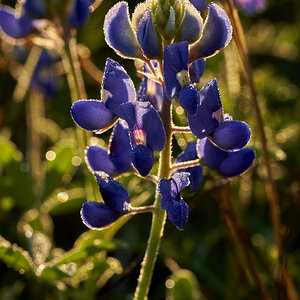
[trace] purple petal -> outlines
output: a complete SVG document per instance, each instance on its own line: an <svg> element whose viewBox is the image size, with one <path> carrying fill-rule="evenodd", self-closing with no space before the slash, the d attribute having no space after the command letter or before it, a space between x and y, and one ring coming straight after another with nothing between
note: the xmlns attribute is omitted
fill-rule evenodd
<svg viewBox="0 0 300 300"><path fill-rule="evenodd" d="M190 57L191 61L192 61L198 58L202 58L211 56L215 54L220 50L228 45L232 37L232 29L230 21L225 11L219 6L214 3L210 3L207 17L204 26L202 39L190 49Z"/></svg>
<svg viewBox="0 0 300 300"><path fill-rule="evenodd" d="M194 61L189 65L189 72L190 78L192 83L199 83L202 76L204 72L205 68L205 60L203 59L198 59Z"/></svg>
<svg viewBox="0 0 300 300"><path fill-rule="evenodd" d="M165 88L166 96L170 99L175 98L178 94L182 86L183 86L187 83L189 83L188 72L187 73L188 67L189 54L188 51L188 41L177 43L173 43L172 45L165 47L163 66L164 64L164 76ZM181 82L177 79L183 79ZM187 81L184 83L182 82Z"/></svg>
<svg viewBox="0 0 300 300"><path fill-rule="evenodd" d="M95 146L89 146L86 151L86 159L89 166L92 172L98 171L102 171L110 175L111 177L116 171L114 165L106 149L101 148L103 147Z"/></svg>
<svg viewBox="0 0 300 300"><path fill-rule="evenodd" d="M189 213L189 208L186 202L181 198L180 201L173 201L171 205L167 208L167 215L169 219L179 230L183 230L186 223L188 219Z"/></svg>
<svg viewBox="0 0 300 300"><path fill-rule="evenodd" d="M242 149L249 141L251 136L251 132L249 126L245 122L239 121L225 121L220 123L219 127L210 135L210 137L214 144L215 144L222 149L226 151L234 151Z"/></svg>
<svg viewBox="0 0 300 300"><path fill-rule="evenodd" d="M116 212L120 215L125 215L128 211L128 206L130 202L128 193L126 189L118 182L114 180L105 173L103 172L94 172L98 184L100 192L104 201L108 208Z"/></svg>
<svg viewBox="0 0 300 300"><path fill-rule="evenodd" d="M132 152L130 144L129 135L129 130L126 122L120 120L115 126L112 135L110 146L110 152L109 156L119 174L123 173L127 171L131 168L131 158Z"/></svg>
<svg viewBox="0 0 300 300"><path fill-rule="evenodd" d="M145 55L150 59L157 58L161 57L162 53L162 43L160 38L156 32L152 19L151 9L148 9L145 13L139 24L137 31L137 38L140 45Z"/></svg>
<svg viewBox="0 0 300 300"><path fill-rule="evenodd" d="M105 103L105 107L118 116L121 114L120 108L121 104L134 101L136 100L136 94L134 85L131 79L128 75L123 67L119 64L111 59L107 58L106 63L104 71L104 75L102 83L101 98Z"/></svg>
<svg viewBox="0 0 300 300"><path fill-rule="evenodd" d="M246 14L251 15L255 14L257 12L264 10L266 5L265 0L235 0L235 1Z"/></svg>
<svg viewBox="0 0 300 300"><path fill-rule="evenodd" d="M200 104L198 105L196 113L193 115L188 113L188 120L190 128L193 133L197 138L201 139L207 136L213 132L219 127L219 123L223 120L223 111L222 104L218 88L217 82L215 79L210 81L203 87L199 93L200 97Z"/></svg>
<svg viewBox="0 0 300 300"><path fill-rule="evenodd" d="M114 211L109 208L103 203L95 202L96 201L92 201L90 202L86 202L83 206L81 212L82 219L85 225L92 229L97 229L104 228L108 226L112 223L114 222L120 217L118 213Z"/></svg>
<svg viewBox="0 0 300 300"><path fill-rule="evenodd" d="M69 19L71 27L75 28L79 28L84 26L88 20L89 18L90 13L89 8L90 3L89 0L73 0L73 4L69 17Z"/></svg>
<svg viewBox="0 0 300 300"><path fill-rule="evenodd" d="M194 141L188 143L185 149L182 153L178 155L176 162L183 162L197 159L198 158L196 148L196 142Z"/></svg>
<svg viewBox="0 0 300 300"><path fill-rule="evenodd" d="M138 57L140 51L136 36L132 28L130 20L129 21L128 4L125 2L117 2L108 12L105 18L104 25L104 29L105 39L108 45L112 48L119 54L123 56L134 58Z"/></svg>
<svg viewBox="0 0 300 300"><path fill-rule="evenodd" d="M26 0L23 6L27 15L34 17L32 18L41 19L42 19L46 17L46 9L45 2L42 0Z"/></svg>
<svg viewBox="0 0 300 300"><path fill-rule="evenodd" d="M202 33L203 25L203 20L200 14L194 6L188 3L186 3L185 8L185 12L184 17L182 21L180 29L176 37L176 41L188 41L189 45L197 41Z"/></svg>
<svg viewBox="0 0 300 300"><path fill-rule="evenodd" d="M133 149L132 156L132 161L134 166L141 175L144 176L148 175L152 168L154 163L154 160L153 151L147 147L142 145L138 145Z"/></svg>
<svg viewBox="0 0 300 300"><path fill-rule="evenodd" d="M1 8L0 6L0 26L3 32L8 36L14 38L23 38L27 36L32 30L33 28L33 24L31 19L25 15L24 14L20 17L18 18L13 14L13 10L11 10L8 8L2 6Z"/></svg>
<svg viewBox="0 0 300 300"><path fill-rule="evenodd" d="M200 97L198 91L198 90L194 85L190 84L186 84L180 91L178 97L180 105L185 109L187 113L194 114L195 114L197 110L197 106L199 102Z"/></svg>
<svg viewBox="0 0 300 300"><path fill-rule="evenodd" d="M97 100L81 100L74 103L71 108L71 114L74 121L81 127L86 130L93 131L98 131L110 126L115 122L115 117L105 106L104 102Z"/></svg>
<svg viewBox="0 0 300 300"><path fill-rule="evenodd" d="M189 179L190 174L187 172L179 172L173 175L172 174L171 180L173 180L176 186L176 189L178 194L186 187L190 184L190 180Z"/></svg>
<svg viewBox="0 0 300 300"><path fill-rule="evenodd" d="M245 148L241 150L236 152L229 152L228 156L219 166L219 172L224 175L224 176L229 177L237 176L245 172L252 164L254 160L255 156L255 154L253 150L249 148Z"/></svg>
<svg viewBox="0 0 300 300"><path fill-rule="evenodd" d="M160 205L163 210L166 210L178 196L178 192L176 186L174 190L174 181L173 183L170 179L162 178L159 182L157 192L162 196Z"/></svg>

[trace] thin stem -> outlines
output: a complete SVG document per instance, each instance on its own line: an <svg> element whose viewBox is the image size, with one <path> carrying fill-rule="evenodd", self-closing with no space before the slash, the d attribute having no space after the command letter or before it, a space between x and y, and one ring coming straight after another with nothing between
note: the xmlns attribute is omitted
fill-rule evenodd
<svg viewBox="0 0 300 300"><path fill-rule="evenodd" d="M158 193L156 193L155 201L153 206L157 209L157 214L153 214L152 218L152 222L151 229L148 241L147 247L144 258L141 266L140 275L138 279L138 284L134 296L134 300L142 300L147 299L147 297L151 281L160 243L163 233L166 217L166 212L160 208L160 197ZM159 179L164 178L164 177L168 178L170 174L171 152L171 116L170 101L164 96L163 107L161 114L161 117L163 122L166 133L166 145L160 154L159 169Z"/></svg>
<svg viewBox="0 0 300 300"><path fill-rule="evenodd" d="M189 161L177 163L173 165L172 164L171 170L172 172L179 169L189 168L191 167L200 166L201 164L199 159L197 159L195 160Z"/></svg>
<svg viewBox="0 0 300 300"><path fill-rule="evenodd" d="M74 35L69 41L65 43L64 51L63 49L62 54L63 63L67 77L68 82L71 94L71 99L72 103L80 99L86 98L86 93L85 91L83 78L81 72L77 51L76 44L76 38ZM94 183L94 179L90 172L85 167L85 187L87 200L90 201L94 200L98 198L98 189ZM89 134L85 131L76 126L76 134L82 157L84 156L84 151L88 144Z"/></svg>
<svg viewBox="0 0 300 300"><path fill-rule="evenodd" d="M148 206L134 207L130 207L129 212L130 214L147 213L149 212L154 213L156 212L156 207L155 207L152 205Z"/></svg>
<svg viewBox="0 0 300 300"><path fill-rule="evenodd" d="M176 126L172 126L172 133L191 133L191 130L189 126L183 127Z"/></svg>
<svg viewBox="0 0 300 300"><path fill-rule="evenodd" d="M281 230L281 215L279 201L279 197L276 184L274 181L270 162L266 136L265 132L263 119L259 105L253 79L253 74L249 60L247 45L242 25L235 7L232 0L225 0L224 7L229 16L233 27L233 36L236 43L243 67L244 75L250 90L251 99L256 113L256 117L260 135L263 155L267 171L267 178L266 193L269 204L272 224L275 237L275 241L278 249L278 255L282 288L282 296L284 297L288 296L288 299L294 300L298 299L297 293L287 268L286 259L283 252Z"/></svg>

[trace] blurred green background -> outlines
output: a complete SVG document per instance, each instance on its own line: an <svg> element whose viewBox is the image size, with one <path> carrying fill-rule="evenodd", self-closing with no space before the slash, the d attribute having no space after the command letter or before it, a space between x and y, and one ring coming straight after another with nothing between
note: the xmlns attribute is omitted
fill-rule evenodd
<svg viewBox="0 0 300 300"><path fill-rule="evenodd" d="M5 43L1 41L0 66L0 235L0 299L132 299L151 224L151 216L145 214L122 218L111 228L98 232L90 232L82 223L79 212L85 198L83 173L86 167L78 152L75 136L75 125L70 116L70 95L66 79L62 71L59 82L59 90L52 99L43 99L38 92L30 90L21 102L14 101L12 96L16 87L16 81L11 72L15 67L7 52ZM300 77L300 2L296 0L267 0L266 10L251 17L239 12L247 38L256 87L264 119L271 159L271 164L279 191L282 220L283 245L291 275L300 294L300 204L300 93L299 89ZM194 195L187 194L185 198L190 206L190 217L184 231L178 231L171 223L167 222L149 296L150 299L259 299L259 294L241 250L224 225L226 221L220 198L220 189L215 182L214 175L205 170L205 178L201 189ZM277 255L265 191L266 171L263 166L257 124L235 45L233 41L226 49L207 61L205 73L200 82L201 87L209 80L217 77L225 111L236 119L246 121L252 129L251 147L256 150L256 158L253 168L241 177L232 179L226 201L232 204L233 209L251 244L256 250L249 250L263 281L276 300L278 295L270 274L276 275ZM78 32L78 42L83 45L82 52L86 62L92 62L99 70L103 70L106 58L111 57L124 66L138 87L140 80L136 73L133 61L120 58L105 44L102 27L105 14L116 1L105 1L94 11L87 26ZM40 158L38 174L44 179L41 187L34 185L30 164L31 143L30 130L30 104L32 100L43 114L39 116L37 130L40 137ZM152 203L155 191L155 185L128 173L119 180L128 188L133 204ZM100 99L101 71L94 72L90 64L88 68L96 77L83 70L88 97L92 99ZM192 138L189 134L174 137L174 158ZM108 145L109 132L97 137L100 145ZM186 119L180 114L176 114L176 121L185 125ZM130 1L130 9L132 13L137 1ZM14 5L14 1L2 1L2 4ZM255 255L255 251L261 253L262 261ZM36 188L42 191L36 197ZM270 273L264 264L270 267Z"/></svg>

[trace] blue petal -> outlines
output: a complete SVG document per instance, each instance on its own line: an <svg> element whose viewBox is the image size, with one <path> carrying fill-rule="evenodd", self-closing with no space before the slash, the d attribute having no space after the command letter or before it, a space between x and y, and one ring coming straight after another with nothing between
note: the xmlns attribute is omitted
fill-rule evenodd
<svg viewBox="0 0 300 300"><path fill-rule="evenodd" d="M219 6L214 3L210 3L207 17L205 22L203 31L203 35L200 41L190 49L190 57L191 61L200 58L208 57L213 55L223 48L227 46L230 41L232 37L232 29L230 21L225 11Z"/></svg>
<svg viewBox="0 0 300 300"><path fill-rule="evenodd" d="M197 144L197 152L200 159L204 159L208 167L213 170L218 169L220 164L228 157L228 152L226 152L215 146L206 138L205 139L199 140Z"/></svg>
<svg viewBox="0 0 300 300"><path fill-rule="evenodd" d="M180 171L182 172L174 173L176 174L172 175L171 180L173 180L176 186L176 190L178 194L186 187L190 184L190 180L189 179L190 173Z"/></svg>
<svg viewBox="0 0 300 300"><path fill-rule="evenodd" d="M219 127L219 123L223 120L223 111L222 104L218 88L217 82L214 78L204 86L199 93L200 97L200 104L198 105L196 113L193 115L188 113L188 120L190 128L193 133L197 138L201 139L207 136L213 132Z"/></svg>
<svg viewBox="0 0 300 300"><path fill-rule="evenodd" d="M19 18L15 17L15 15L7 8L2 6L1 8L0 6L0 26L3 32L8 36L14 38L23 38L27 36L32 30L33 28L33 24L31 19L24 14Z"/></svg>
<svg viewBox="0 0 300 300"><path fill-rule="evenodd" d="M132 161L135 167L139 173L143 176L144 176L148 175L152 168L154 163L154 158L153 151L147 147L142 145L138 145L133 149L132 156Z"/></svg>
<svg viewBox="0 0 300 300"><path fill-rule="evenodd" d="M190 84L186 84L180 91L178 97L180 105L188 112L186 113L195 114L197 110L197 106L199 102L200 97L198 91L198 90L194 85Z"/></svg>
<svg viewBox="0 0 300 300"><path fill-rule="evenodd" d="M126 122L120 120L115 126L112 135L110 146L110 152L109 156L115 167L118 173L120 174L129 170L131 166L131 158L132 152L130 144L129 135L129 130Z"/></svg>
<svg viewBox="0 0 300 300"><path fill-rule="evenodd" d="M107 150L101 147L97 146L89 146L86 151L86 156L87 162L92 172L98 171L102 171L110 175L110 176L114 175L115 171L115 168L113 162L112 162L108 153Z"/></svg>
<svg viewBox="0 0 300 300"><path fill-rule="evenodd" d="M236 0L235 1L246 14L251 15L252 15L257 12L264 10L266 5L265 0L250 0L246 1Z"/></svg>
<svg viewBox="0 0 300 300"><path fill-rule="evenodd" d="M173 201L171 205L167 208L167 215L169 219L179 230L183 230L186 223L188 219L189 212L189 208L186 202L181 198L180 201Z"/></svg>
<svg viewBox="0 0 300 300"><path fill-rule="evenodd" d="M105 106L104 102L97 100L81 100L74 103L71 108L71 114L74 121L81 127L87 130L92 131L98 131L110 126L114 123L115 117Z"/></svg>
<svg viewBox="0 0 300 300"><path fill-rule="evenodd" d="M224 175L224 176L229 177L237 176L245 172L252 164L254 160L255 156L255 154L253 150L249 148L245 148L241 150L236 152L231 152L229 153L227 158L220 164L219 168L219 172Z"/></svg>
<svg viewBox="0 0 300 300"><path fill-rule="evenodd" d="M185 8L185 12L184 17L182 21L180 29L176 37L176 41L188 41L189 44L196 42L199 38L202 32L203 26L203 20L200 14L192 4L186 3Z"/></svg>
<svg viewBox="0 0 300 300"><path fill-rule="evenodd" d="M206 7L206 0L190 0L190 1L195 7L198 11L204 11Z"/></svg>
<svg viewBox="0 0 300 300"><path fill-rule="evenodd" d="M99 185L99 189L105 204L107 205L107 207L116 212L120 215L125 215L128 211L128 206L130 202L128 193L126 189L118 182L114 180L105 173L103 172L94 172L98 185Z"/></svg>
<svg viewBox="0 0 300 300"><path fill-rule="evenodd" d="M112 48L119 54L122 56L126 56L128 57L135 58L139 56L140 49L134 32L132 28L131 23L129 19L128 8L128 4L125 2L119 2L110 9L105 18L104 25L104 29L105 39L108 45Z"/></svg>
<svg viewBox="0 0 300 300"><path fill-rule="evenodd" d="M135 130L139 130L143 131L145 136L145 140L143 144L149 148L154 151L161 151L164 147L166 143L166 135L161 119L159 115L154 108L149 102L141 102L137 101L132 103L123 104L121 107L122 111L121 117L127 122L129 127L131 131L131 135L133 135ZM135 143L140 144L140 140Z"/></svg>
<svg viewBox="0 0 300 300"><path fill-rule="evenodd" d="M162 196L161 198L161 202L160 204L162 209L165 210L171 205L173 201L177 199L178 195L178 192L176 187L176 185L174 190L174 183L170 179L162 178L159 182L157 192Z"/></svg>
<svg viewBox="0 0 300 300"><path fill-rule="evenodd" d="M210 136L210 137L214 144L215 144L222 149L226 151L234 151L242 149L249 141L251 136L251 132L249 126L245 122L239 121L225 121L220 123L220 125Z"/></svg>
<svg viewBox="0 0 300 300"><path fill-rule="evenodd" d="M118 213L114 211L109 208L103 203L95 202L96 201L92 201L90 202L86 202L83 206L81 212L82 219L85 225L92 229L98 229L107 227L109 225L114 222L120 217Z"/></svg>
<svg viewBox="0 0 300 300"><path fill-rule="evenodd" d="M111 59L107 58L106 63L104 71L104 75L102 83L101 98L105 103L106 108L118 116L120 116L121 112L120 108L121 104L128 102L136 101L136 94L134 85L131 79L128 75L123 67L119 64Z"/></svg>
<svg viewBox="0 0 300 300"><path fill-rule="evenodd" d="M26 0L23 6L25 10L26 13L34 18L41 19L45 18L46 16L46 8L44 0Z"/></svg>
<svg viewBox="0 0 300 300"><path fill-rule="evenodd" d="M205 68L205 60L203 59L198 59L194 61L189 65L189 72L190 78L192 83L199 83L202 76L204 72Z"/></svg>
<svg viewBox="0 0 300 300"><path fill-rule="evenodd" d="M165 47L163 66L164 66L164 76L165 88L166 96L170 99L175 98L178 94L182 86L186 84L181 84L178 79L178 77L181 74L185 75L185 71L187 74L188 66L189 55L188 48L188 41L178 43L174 43L169 46ZM185 83L189 83L189 78L187 78Z"/></svg>
<svg viewBox="0 0 300 300"><path fill-rule="evenodd" d="M79 28L84 26L88 20L90 15L89 6L90 5L89 0L73 0L73 6L70 13L69 18L70 23L71 27L75 28Z"/></svg>
<svg viewBox="0 0 300 300"><path fill-rule="evenodd" d="M162 53L162 43L157 33L153 23L152 18L151 9L148 9L145 13L139 24L137 31L137 38L140 45L144 53L147 57L151 59L153 58L157 58L161 57Z"/></svg>
<svg viewBox="0 0 300 300"><path fill-rule="evenodd" d="M197 159L198 158L196 148L196 142L194 141L188 143L185 149L182 153L178 155L176 162L183 162Z"/></svg>

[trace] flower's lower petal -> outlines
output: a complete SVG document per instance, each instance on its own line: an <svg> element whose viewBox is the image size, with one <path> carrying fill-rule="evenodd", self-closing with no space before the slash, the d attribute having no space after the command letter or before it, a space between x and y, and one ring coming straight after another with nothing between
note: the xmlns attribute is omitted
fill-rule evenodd
<svg viewBox="0 0 300 300"><path fill-rule="evenodd" d="M19 38L23 38L25 37L32 31L33 27L33 23L31 19L24 14L22 16L18 18L14 16L13 10L11 10L3 6L1 7L0 8L0 26L2 30L7 36L18 39Z"/></svg>
<svg viewBox="0 0 300 300"><path fill-rule="evenodd" d="M148 9L144 14L144 15L140 21L138 26L137 33L137 38L140 45L144 53L149 59L158 58L162 56L162 43L160 38L156 32L152 19L151 9Z"/></svg>
<svg viewBox="0 0 300 300"><path fill-rule="evenodd" d="M127 171L131 168L131 158L132 152L129 137L129 129L125 121L120 120L115 126L113 131L111 140L110 145L110 152L109 156L119 174L123 173Z"/></svg>
<svg viewBox="0 0 300 300"><path fill-rule="evenodd" d="M118 213L112 210L103 203L92 201L90 202L86 202L83 206L81 212L82 219L85 225L92 229L99 229L104 228L108 226L114 222L120 217Z"/></svg>
<svg viewBox="0 0 300 300"><path fill-rule="evenodd" d="M104 172L94 172L99 188L101 194L105 204L112 210L117 212L120 215L125 215L128 211L128 206L130 202L128 193L126 189L118 182L114 180Z"/></svg>
<svg viewBox="0 0 300 300"><path fill-rule="evenodd" d="M178 194L186 187L190 184L190 180L189 179L190 173L181 171L181 172L176 173L171 176L171 180L173 180L176 186L172 187L173 189L177 189L173 191L173 194Z"/></svg>
<svg viewBox="0 0 300 300"><path fill-rule="evenodd" d="M98 131L110 126L114 123L116 118L105 106L104 102L97 100L81 100L74 103L71 108L71 113L72 117L77 124L81 127L86 130L93 131Z"/></svg>
<svg viewBox="0 0 300 300"><path fill-rule="evenodd" d="M45 2L40 0L26 0L23 6L25 10L25 11L28 15L34 17L32 18L42 19L46 17L46 9Z"/></svg>
<svg viewBox="0 0 300 300"><path fill-rule="evenodd" d="M188 187L191 193L193 193L197 191L201 185L203 178L203 170L202 166L197 166L193 167L181 170L190 173L189 180L190 178L190 183Z"/></svg>
<svg viewBox="0 0 300 300"><path fill-rule="evenodd" d="M189 56L188 49L188 41L183 41L185 42L174 43L166 47L165 48L163 66L164 64L164 79L166 96L170 99L175 98L178 94L182 86L189 82L188 65Z"/></svg>
<svg viewBox="0 0 300 300"><path fill-rule="evenodd" d="M190 52L190 56L191 60L207 57L211 56L215 54L220 50L228 45L232 37L232 27L229 18L226 13L221 7L214 3L210 3L207 18L205 22L203 31L203 35L200 41L191 48Z"/></svg>
<svg viewBox="0 0 300 300"><path fill-rule="evenodd" d="M113 60L108 58L105 65L103 81L102 80L101 98L105 103L106 108L107 108L119 117L121 113L120 110L120 106L125 103L132 102L136 100L136 94L134 85L131 79L128 75L123 67L118 63Z"/></svg>
<svg viewBox="0 0 300 300"><path fill-rule="evenodd" d="M198 59L194 61L189 65L189 71L190 79L192 83L199 83L202 76L204 72L205 68L205 60L203 59Z"/></svg>
<svg viewBox="0 0 300 300"><path fill-rule="evenodd" d="M255 154L253 150L249 148L245 148L241 150L236 152L231 152L229 153L227 158L219 165L219 169L218 169L220 173L227 177L230 177L237 176L245 172L252 164L254 160L255 156Z"/></svg>
<svg viewBox="0 0 300 300"><path fill-rule="evenodd" d="M154 163L154 158L153 151L149 148L145 146L141 145L138 145L133 149L132 154L132 161L134 166L141 175L144 176L148 175L152 168Z"/></svg>
<svg viewBox="0 0 300 300"><path fill-rule="evenodd" d="M197 106L199 103L200 96L199 95L198 90L194 85L190 84L186 84L180 91L178 96L179 102L183 109L185 109L187 113L194 115L195 114L197 110Z"/></svg>
<svg viewBox="0 0 300 300"><path fill-rule="evenodd" d="M215 146L206 138L207 139L198 140L197 145L197 152L200 159L204 159L205 162L209 168L213 170L218 169L220 164L228 157L228 152L226 152Z"/></svg>
<svg viewBox="0 0 300 300"><path fill-rule="evenodd" d="M183 230L186 223L188 219L189 213L189 208L186 202L181 198L179 201L173 201L171 205L167 208L167 215L169 219L179 230Z"/></svg>
<svg viewBox="0 0 300 300"><path fill-rule="evenodd" d="M239 121L225 121L220 123L219 127L210 135L210 138L213 142L215 144L222 149L226 151L234 151L242 149L249 141L251 136L251 132L249 126L245 122Z"/></svg>
<svg viewBox="0 0 300 300"><path fill-rule="evenodd" d="M73 0L73 5L69 16L69 20L71 27L75 28L79 28L84 26L89 18L90 13L89 8L89 4L90 6L89 0Z"/></svg>
<svg viewBox="0 0 300 300"><path fill-rule="evenodd" d="M104 29L105 39L108 45L112 48L119 54L126 57L135 58L139 56L139 52L140 50L136 36L132 28L131 21L129 20L128 5L127 3L122 1L117 3L110 9L105 18L104 25Z"/></svg>
<svg viewBox="0 0 300 300"><path fill-rule="evenodd" d="M175 41L188 41L189 45L197 41L202 33L203 27L203 20L200 14L197 10L192 4L186 2L185 7L185 12L181 25L180 29L177 34L176 37Z"/></svg>
<svg viewBox="0 0 300 300"><path fill-rule="evenodd" d="M188 119L191 130L197 138L201 139L207 136L211 133L218 128L219 124L223 119L223 111L222 104L218 88L217 82L215 79L210 81L203 87L199 93L200 99L198 107L196 113L193 115L188 113Z"/></svg>
<svg viewBox="0 0 300 300"><path fill-rule="evenodd" d="M89 146L87 149L85 154L86 160L91 171L92 172L99 171L103 171L111 176L116 172L113 162L112 162L108 153L107 150L101 147L97 146Z"/></svg>

